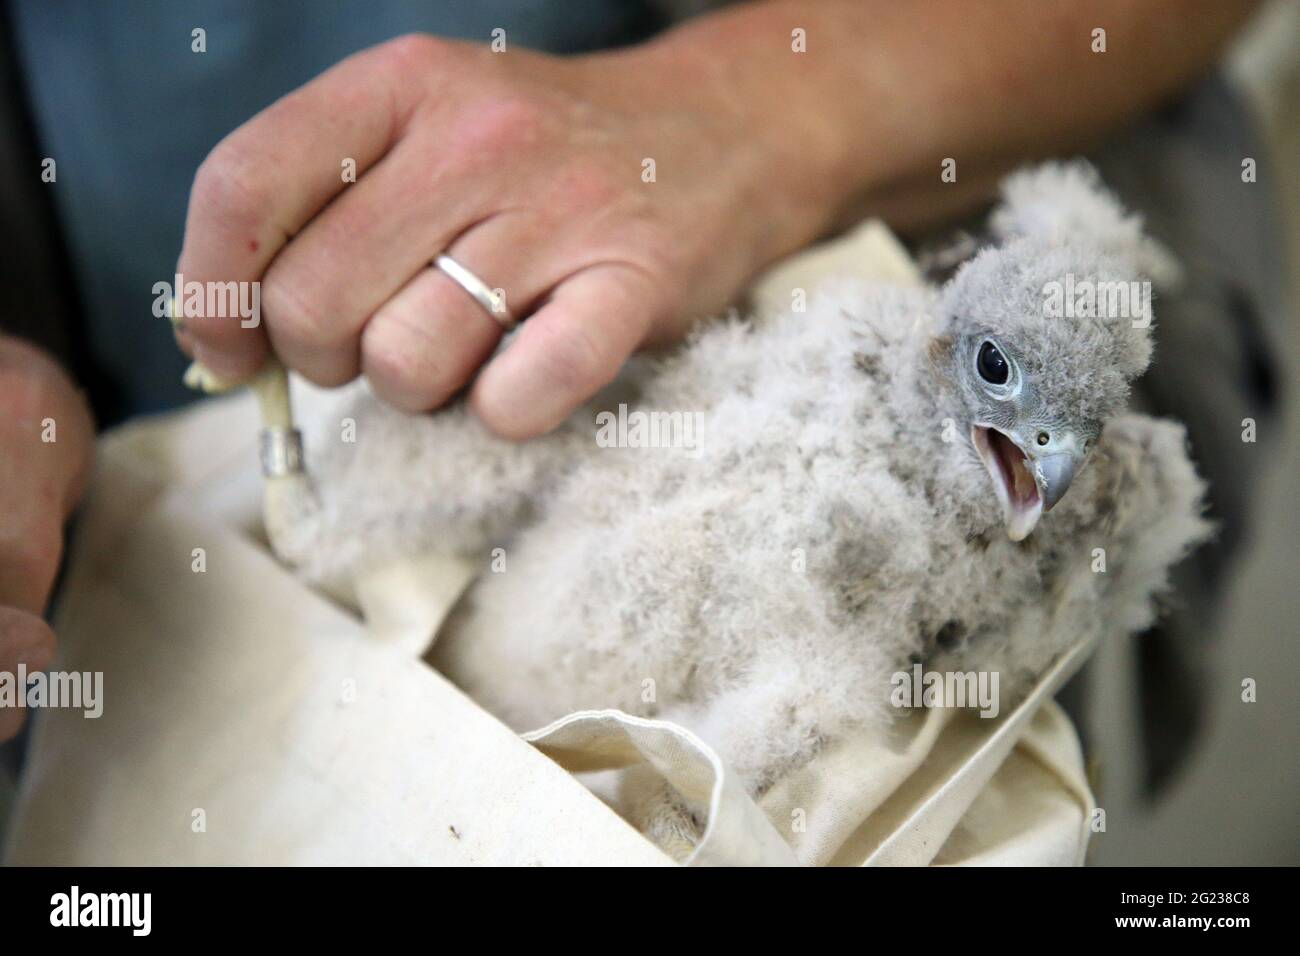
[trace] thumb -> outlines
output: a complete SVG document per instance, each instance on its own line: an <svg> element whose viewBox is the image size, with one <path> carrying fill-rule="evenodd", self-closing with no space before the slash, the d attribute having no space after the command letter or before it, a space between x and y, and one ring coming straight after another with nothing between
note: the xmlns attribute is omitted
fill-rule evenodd
<svg viewBox="0 0 1300 956"><path fill-rule="evenodd" d="M0 583L0 605L11 605L36 614L42 612L58 569L63 521L79 499L88 475L93 446L93 427L88 409L69 379L52 359L31 345L0 336L0 448Z"/></svg>
<svg viewBox="0 0 1300 956"><path fill-rule="evenodd" d="M49 626L39 617L14 608L0 607L0 673L13 674L16 681L20 665L25 665L27 673L43 670L52 663L55 650L55 637ZM0 707L0 742L10 739L21 729L26 709L14 707Z"/></svg>

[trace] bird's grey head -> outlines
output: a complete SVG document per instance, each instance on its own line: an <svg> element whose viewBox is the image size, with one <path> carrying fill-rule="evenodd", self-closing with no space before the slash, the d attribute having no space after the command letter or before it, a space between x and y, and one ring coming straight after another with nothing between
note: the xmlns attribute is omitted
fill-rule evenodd
<svg viewBox="0 0 1300 956"><path fill-rule="evenodd" d="M1151 356L1150 301L1141 299L1142 284L1124 261L1087 242L1074 243L1018 237L978 255L962 267L940 294L940 333L930 348L931 359L947 387L950 414L956 417L959 441L967 441L988 472L988 493L997 498L1010 539L1021 541L1064 496L1097 441L1106 420L1125 405L1131 382L1146 368ZM1138 301L1122 300L1119 290Z"/></svg>
<svg viewBox="0 0 1300 956"><path fill-rule="evenodd" d="M1011 174L1001 185L1002 201L990 217L990 232L997 243L966 262L939 294L939 333L929 352L940 381L947 384L949 413L965 426L961 438L983 463L1012 540L1022 540L1063 496L1090 453L1106 420L1125 405L1131 382L1144 371L1152 357L1150 279L1165 288L1178 284L1180 269L1172 256L1144 232L1141 217L1128 213L1086 161L1046 163Z"/></svg>

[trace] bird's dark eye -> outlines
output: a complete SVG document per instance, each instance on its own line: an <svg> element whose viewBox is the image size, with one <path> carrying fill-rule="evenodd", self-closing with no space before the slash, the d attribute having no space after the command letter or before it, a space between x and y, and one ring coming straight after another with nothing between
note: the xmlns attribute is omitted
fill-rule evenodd
<svg viewBox="0 0 1300 956"><path fill-rule="evenodd" d="M1009 377L1009 366L1005 358L996 346L992 342L986 341L980 347L977 359L977 369L982 378L992 384L1001 385L1006 383Z"/></svg>

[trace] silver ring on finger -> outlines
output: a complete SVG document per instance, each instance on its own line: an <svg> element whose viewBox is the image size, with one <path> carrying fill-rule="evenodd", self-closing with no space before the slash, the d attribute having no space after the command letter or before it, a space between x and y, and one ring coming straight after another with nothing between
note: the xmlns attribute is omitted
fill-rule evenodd
<svg viewBox="0 0 1300 956"><path fill-rule="evenodd" d="M495 320L502 326L505 331L510 331L516 323L506 305L504 292L493 289L474 273L448 255L438 255L431 265L449 277L468 293Z"/></svg>

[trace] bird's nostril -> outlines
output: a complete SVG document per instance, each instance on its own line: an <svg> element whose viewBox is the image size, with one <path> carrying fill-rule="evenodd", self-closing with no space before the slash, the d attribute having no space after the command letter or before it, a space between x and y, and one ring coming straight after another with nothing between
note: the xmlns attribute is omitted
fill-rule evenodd
<svg viewBox="0 0 1300 956"><path fill-rule="evenodd" d="M1044 446L1048 444L1050 440L1050 436L1045 431L1040 431L1037 436L1037 442L1040 446Z"/></svg>

